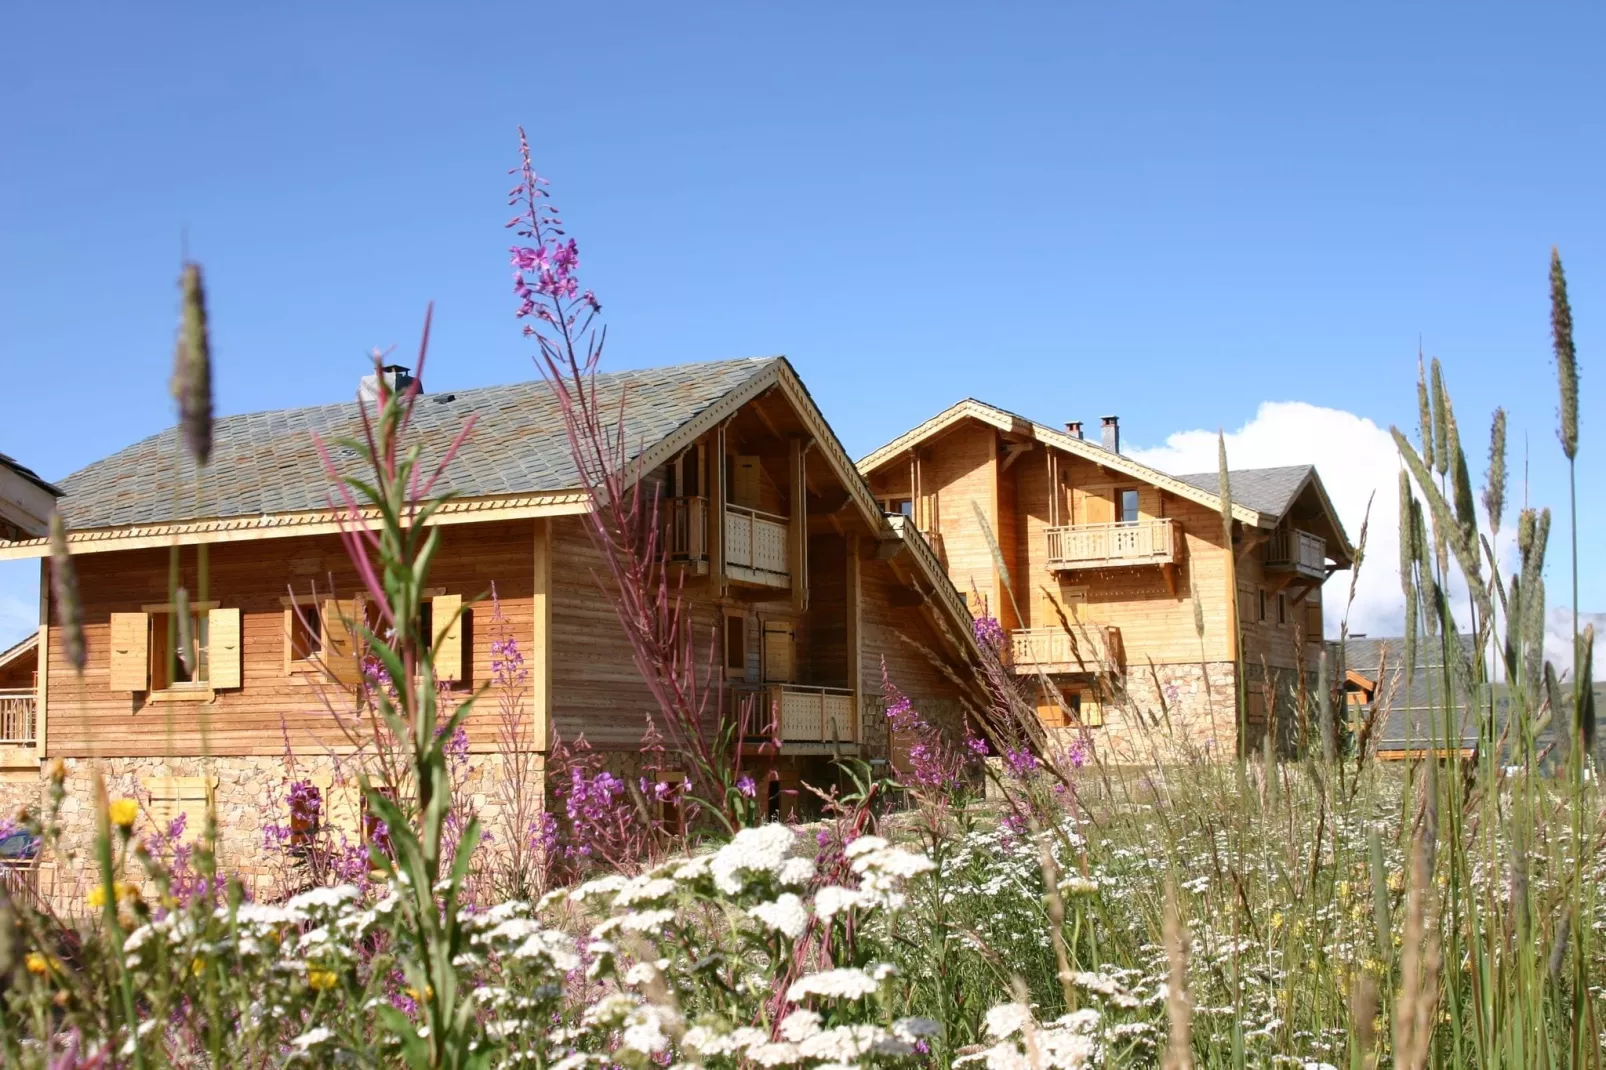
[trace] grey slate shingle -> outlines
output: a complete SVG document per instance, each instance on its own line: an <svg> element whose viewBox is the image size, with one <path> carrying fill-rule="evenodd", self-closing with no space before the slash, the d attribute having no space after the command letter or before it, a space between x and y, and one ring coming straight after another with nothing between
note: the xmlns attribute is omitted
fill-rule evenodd
<svg viewBox="0 0 1606 1070"><path fill-rule="evenodd" d="M170 428L76 472L61 482L63 515L70 527L79 530L326 509L332 488L313 442L316 431L343 469L356 458L349 449L335 446L336 439L361 437L359 406L354 402L229 416L215 421L213 458L197 493L193 463ZM476 426L436 490L469 497L535 493L576 489L579 481L571 458L559 406L549 384L540 380L420 396L414 412L410 439L420 445L425 464L433 467L473 413ZM603 411L616 412L622 391L628 390L624 433L631 457L659 441L780 358L752 358L602 374L595 381Z"/></svg>
<svg viewBox="0 0 1606 1070"><path fill-rule="evenodd" d="M1229 470L1229 482L1234 502L1261 513L1279 517L1286 513L1307 478L1314 470L1310 464L1278 467ZM1179 475L1174 478L1212 494L1219 494L1220 482L1218 472Z"/></svg>

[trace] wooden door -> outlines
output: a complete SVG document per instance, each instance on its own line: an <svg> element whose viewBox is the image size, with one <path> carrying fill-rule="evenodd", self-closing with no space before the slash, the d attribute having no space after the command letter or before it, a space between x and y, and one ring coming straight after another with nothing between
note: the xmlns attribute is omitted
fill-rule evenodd
<svg viewBox="0 0 1606 1070"><path fill-rule="evenodd" d="M763 664L765 681L775 683L795 683L795 627L790 621L765 621L763 635Z"/></svg>

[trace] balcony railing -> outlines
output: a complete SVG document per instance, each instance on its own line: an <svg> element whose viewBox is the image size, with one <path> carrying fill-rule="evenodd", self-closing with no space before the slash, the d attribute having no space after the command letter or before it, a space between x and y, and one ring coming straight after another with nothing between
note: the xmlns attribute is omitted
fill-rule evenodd
<svg viewBox="0 0 1606 1070"><path fill-rule="evenodd" d="M779 586L791 584L788 550L788 522L786 518L734 505L726 505L724 526L725 542L724 553L726 565L737 578Z"/></svg>
<svg viewBox="0 0 1606 1070"><path fill-rule="evenodd" d="M1116 646L1111 640L1110 633L1118 633L1118 629L1098 625L1080 626L1073 624L1074 637L1059 626L1015 630L1010 635L1011 666L1018 672L1054 671L1061 672L1102 672L1116 667Z"/></svg>
<svg viewBox="0 0 1606 1070"><path fill-rule="evenodd" d="M963 597L951 582L942 582L941 578L948 574L932 547L913 525L910 519L900 514L890 514L887 519L913 553L923 560L930 576L938 577L934 592L945 601L958 620L965 621L972 616Z"/></svg>
<svg viewBox="0 0 1606 1070"><path fill-rule="evenodd" d="M36 692L29 690L0 690L0 744L24 744L31 745L36 742L37 708Z"/></svg>
<svg viewBox="0 0 1606 1070"><path fill-rule="evenodd" d="M671 561L683 563L699 563L707 560L707 500L700 497L677 497L667 499L662 506L664 521L664 548Z"/></svg>
<svg viewBox="0 0 1606 1070"><path fill-rule="evenodd" d="M733 699L739 703L753 701L750 739L777 737L784 743L856 743L859 735L857 695L852 689L772 683L760 685L741 685L732 690Z"/></svg>
<svg viewBox="0 0 1606 1070"><path fill-rule="evenodd" d="M1268 542L1265 556L1266 568L1277 570L1290 570L1316 578L1326 578L1326 560L1325 541L1322 537L1297 529L1288 528L1275 531Z"/></svg>
<svg viewBox="0 0 1606 1070"><path fill-rule="evenodd" d="M1048 528L1046 532L1048 568L1060 570L1170 564L1177 559L1177 528L1172 518L1157 518L1125 523L1085 524Z"/></svg>

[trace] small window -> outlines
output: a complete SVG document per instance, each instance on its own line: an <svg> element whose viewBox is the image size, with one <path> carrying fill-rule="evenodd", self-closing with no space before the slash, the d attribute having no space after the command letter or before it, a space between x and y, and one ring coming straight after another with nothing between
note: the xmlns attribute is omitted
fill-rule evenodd
<svg viewBox="0 0 1606 1070"><path fill-rule="evenodd" d="M724 618L724 665L727 677L746 677L747 667L747 652L746 619L745 614L735 613L727 613Z"/></svg>
<svg viewBox="0 0 1606 1070"><path fill-rule="evenodd" d="M1267 593L1263 588L1257 590L1258 602L1258 622L1266 622L1268 618L1267 611Z"/></svg>
<svg viewBox="0 0 1606 1070"><path fill-rule="evenodd" d="M290 673L309 672L316 670L323 652L326 629L323 607L310 599L298 598L292 601L289 597L281 600L284 605L285 671Z"/></svg>
<svg viewBox="0 0 1606 1070"><path fill-rule="evenodd" d="M1136 524L1139 518L1139 491L1135 489L1123 489L1118 492L1119 517L1121 524Z"/></svg>
<svg viewBox="0 0 1606 1070"><path fill-rule="evenodd" d="M1278 594L1277 599L1277 622L1284 625L1287 621L1286 604L1286 596L1282 594Z"/></svg>
<svg viewBox="0 0 1606 1070"><path fill-rule="evenodd" d="M420 629L419 640L421 653L428 653L435 639L435 631L433 605L433 598L426 598L421 601L420 608Z"/></svg>
<svg viewBox="0 0 1606 1070"><path fill-rule="evenodd" d="M912 518L914 512L912 498L893 498L885 501L885 510L889 513Z"/></svg>
<svg viewBox="0 0 1606 1070"><path fill-rule="evenodd" d="M152 691L176 690L205 687L209 675L206 632L208 618L203 610L192 608L190 612L190 650L186 654L183 631L171 607L152 608L149 612L150 626L150 675Z"/></svg>

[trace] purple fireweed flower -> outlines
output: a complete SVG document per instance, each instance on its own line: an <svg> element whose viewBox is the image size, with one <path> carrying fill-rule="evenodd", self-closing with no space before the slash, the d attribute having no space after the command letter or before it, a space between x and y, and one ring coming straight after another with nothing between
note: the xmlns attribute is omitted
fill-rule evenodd
<svg viewBox="0 0 1606 1070"><path fill-rule="evenodd" d="M1007 637L998 620L985 614L974 619L973 626L973 633L977 643L986 650L990 650L996 653L1003 650Z"/></svg>
<svg viewBox="0 0 1606 1070"><path fill-rule="evenodd" d="M1080 769L1085 765L1087 758L1087 749L1085 741L1077 737L1070 745L1067 752L1068 759L1074 769Z"/></svg>
<svg viewBox="0 0 1606 1070"><path fill-rule="evenodd" d="M1006 751L1004 755L1004 764L1010 775L1018 779L1024 779L1037 770L1038 763L1036 758L1027 748L1014 748Z"/></svg>
<svg viewBox="0 0 1606 1070"><path fill-rule="evenodd" d="M735 787L741 795L748 798L752 798L756 796L756 784L751 776L745 774L736 781Z"/></svg>

